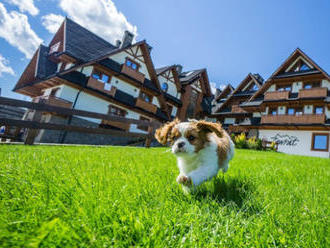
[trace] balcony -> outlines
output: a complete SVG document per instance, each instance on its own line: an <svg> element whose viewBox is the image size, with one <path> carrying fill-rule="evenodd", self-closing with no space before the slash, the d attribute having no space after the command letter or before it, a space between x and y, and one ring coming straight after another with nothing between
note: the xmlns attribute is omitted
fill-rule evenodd
<svg viewBox="0 0 330 248"><path fill-rule="evenodd" d="M90 77L87 84L88 87L98 90L107 94L111 96L114 96L116 92L116 87L112 86L108 89L105 88L105 83L96 79L92 77Z"/></svg>
<svg viewBox="0 0 330 248"><path fill-rule="evenodd" d="M130 123L118 122L107 120L102 120L102 124L101 122L102 125L107 125L121 129L127 131L130 129Z"/></svg>
<svg viewBox="0 0 330 248"><path fill-rule="evenodd" d="M127 64L123 64L121 69L121 73L123 73L133 78L142 83L143 83L145 79L145 75L142 73L138 71L134 70L126 65Z"/></svg>
<svg viewBox="0 0 330 248"><path fill-rule="evenodd" d="M156 114L157 110L157 106L151 103L147 102L140 98L137 98L136 103L136 107L138 107L154 114Z"/></svg>
<svg viewBox="0 0 330 248"><path fill-rule="evenodd" d="M328 89L326 88L316 87L318 88L304 89L299 90L298 98L310 98L327 97Z"/></svg>
<svg viewBox="0 0 330 248"><path fill-rule="evenodd" d="M325 122L325 114L304 114L302 115L266 115L261 117L261 124L324 124Z"/></svg>
<svg viewBox="0 0 330 248"><path fill-rule="evenodd" d="M72 106L72 102L65 100L54 96L50 96L50 95L48 96L43 96L37 97L33 99L33 102L37 103L40 102L41 99L43 99L45 104L48 104L54 106L67 108L71 108Z"/></svg>
<svg viewBox="0 0 330 248"><path fill-rule="evenodd" d="M264 98L265 101L277 100L288 99L289 97L289 95L290 91L275 91L273 92L266 92Z"/></svg>
<svg viewBox="0 0 330 248"><path fill-rule="evenodd" d="M232 109L231 112L236 113L245 113L247 112L238 105L232 105Z"/></svg>

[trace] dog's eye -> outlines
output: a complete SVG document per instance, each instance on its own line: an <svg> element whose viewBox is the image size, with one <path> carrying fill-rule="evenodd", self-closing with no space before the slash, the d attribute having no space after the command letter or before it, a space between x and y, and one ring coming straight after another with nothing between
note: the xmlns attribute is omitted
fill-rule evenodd
<svg viewBox="0 0 330 248"><path fill-rule="evenodd" d="M192 141L196 138L192 135L190 135L188 138L189 141Z"/></svg>

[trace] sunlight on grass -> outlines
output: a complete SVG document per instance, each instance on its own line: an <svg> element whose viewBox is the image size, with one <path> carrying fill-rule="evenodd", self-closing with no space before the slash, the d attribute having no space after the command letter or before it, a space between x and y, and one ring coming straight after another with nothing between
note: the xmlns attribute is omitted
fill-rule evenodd
<svg viewBox="0 0 330 248"><path fill-rule="evenodd" d="M178 172L174 156L162 148L146 149L142 148L102 147L18 146L0 145L0 247L15 247L19 246L38 247L117 247L138 246L161 247L195 246L200 247L212 246L217 247L329 247L329 189L330 184L329 159L323 159L256 151L238 150L228 172L205 184L193 195L185 195L175 181Z"/></svg>

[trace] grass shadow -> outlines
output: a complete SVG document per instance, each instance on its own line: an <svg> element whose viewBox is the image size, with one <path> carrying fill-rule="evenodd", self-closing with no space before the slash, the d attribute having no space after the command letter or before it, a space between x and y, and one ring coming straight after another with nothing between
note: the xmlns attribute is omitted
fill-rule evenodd
<svg viewBox="0 0 330 248"><path fill-rule="evenodd" d="M251 214L259 212L260 208L259 204L256 203L252 195L256 188L248 181L240 179L234 178L230 178L226 180L222 176L216 178L211 181L211 185L203 186L197 190L194 194L194 198L199 201L203 201L207 199L212 199L220 204L229 205L233 205L240 210L244 210L244 212L248 212Z"/></svg>

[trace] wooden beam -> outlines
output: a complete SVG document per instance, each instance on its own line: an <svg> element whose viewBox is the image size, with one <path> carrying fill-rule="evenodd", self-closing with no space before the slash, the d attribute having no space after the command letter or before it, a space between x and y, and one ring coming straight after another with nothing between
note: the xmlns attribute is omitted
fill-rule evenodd
<svg viewBox="0 0 330 248"><path fill-rule="evenodd" d="M27 128L35 130L41 129L56 130L60 130L78 132L88 133L101 134L105 134L123 137L135 137L152 138L153 136L154 135L140 133L126 132L101 128L82 127L80 126L65 125L49 123L42 123L35 121L17 120L6 118L0 118L0 124L8 126L8 125L13 126Z"/></svg>
<svg viewBox="0 0 330 248"><path fill-rule="evenodd" d="M112 116L110 115L81 110L64 108L45 104L41 103L37 103L20 100L7 98L5 97L0 97L0 105L14 106L19 107L23 107L36 110L47 112L54 112L63 115L74 115L88 117L98 119L102 119L112 121L128 123L135 124L142 126L154 126L156 128L163 124L157 121L145 121L116 116Z"/></svg>

